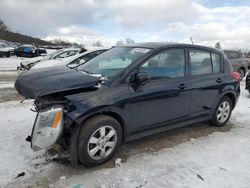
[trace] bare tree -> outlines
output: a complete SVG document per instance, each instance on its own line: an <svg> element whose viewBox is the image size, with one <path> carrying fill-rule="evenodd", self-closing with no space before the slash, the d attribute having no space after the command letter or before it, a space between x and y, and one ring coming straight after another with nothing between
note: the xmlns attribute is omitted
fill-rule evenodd
<svg viewBox="0 0 250 188"><path fill-rule="evenodd" d="M8 27L0 17L0 30L7 31L9 31L10 30L9 25Z"/></svg>
<svg viewBox="0 0 250 188"><path fill-rule="evenodd" d="M220 42L218 42L215 44L215 48L220 49L221 49L221 45Z"/></svg>
<svg viewBox="0 0 250 188"><path fill-rule="evenodd" d="M123 46L124 44L123 40L121 39L117 41L115 45L118 46Z"/></svg>
<svg viewBox="0 0 250 188"><path fill-rule="evenodd" d="M98 40L92 44L94 45L92 46L96 46L99 47L103 46L101 41L99 40Z"/></svg>
<svg viewBox="0 0 250 188"><path fill-rule="evenodd" d="M125 39L126 44L132 44L136 42L132 39L128 38Z"/></svg>

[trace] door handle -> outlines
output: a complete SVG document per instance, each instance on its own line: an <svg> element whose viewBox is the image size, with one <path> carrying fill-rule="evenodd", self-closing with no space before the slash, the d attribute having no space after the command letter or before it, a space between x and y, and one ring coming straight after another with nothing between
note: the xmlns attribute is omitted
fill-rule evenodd
<svg viewBox="0 0 250 188"><path fill-rule="evenodd" d="M185 89L186 87L186 85L185 84L181 84L177 87L180 89Z"/></svg>
<svg viewBox="0 0 250 188"><path fill-rule="evenodd" d="M215 81L218 83L220 83L224 81L220 78L219 78Z"/></svg>

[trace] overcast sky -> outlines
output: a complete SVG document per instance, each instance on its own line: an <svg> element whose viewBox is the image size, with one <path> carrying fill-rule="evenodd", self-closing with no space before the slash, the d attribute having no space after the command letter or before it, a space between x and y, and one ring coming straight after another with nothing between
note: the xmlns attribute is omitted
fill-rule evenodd
<svg viewBox="0 0 250 188"><path fill-rule="evenodd" d="M62 39L85 44L93 41L100 40L106 45L112 45L119 39L131 38L137 42L148 41L168 41L183 42L190 43L190 35L196 44L212 46L219 40L224 48L250 48L250 0L227 1L223 0L0 0L0 18L10 26L13 31L18 31L21 33L46 39L62 38Z"/></svg>

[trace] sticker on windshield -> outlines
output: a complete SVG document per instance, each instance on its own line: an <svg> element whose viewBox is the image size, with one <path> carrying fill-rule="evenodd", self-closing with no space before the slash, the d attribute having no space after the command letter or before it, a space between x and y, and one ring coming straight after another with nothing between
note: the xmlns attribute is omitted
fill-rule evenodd
<svg viewBox="0 0 250 188"><path fill-rule="evenodd" d="M149 49L141 48L135 48L131 50L130 53L136 53L134 52L141 53L146 53L150 50Z"/></svg>

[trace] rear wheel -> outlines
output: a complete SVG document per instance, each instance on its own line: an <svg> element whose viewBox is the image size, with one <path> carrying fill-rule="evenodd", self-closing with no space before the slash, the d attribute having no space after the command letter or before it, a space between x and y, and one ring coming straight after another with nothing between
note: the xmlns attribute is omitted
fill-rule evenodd
<svg viewBox="0 0 250 188"><path fill-rule="evenodd" d="M225 125L229 119L230 118L233 106L232 105L232 101L229 97L225 96L219 101L219 102L214 113L211 123L215 126L220 127Z"/></svg>
<svg viewBox="0 0 250 188"><path fill-rule="evenodd" d="M120 125L118 121L113 118L109 116L104 115L100 115L94 117L90 119L81 127L80 132L78 138L77 150L78 156L78 160L83 164L89 167L98 165L103 163L107 161L115 154L119 147L121 143L122 139L122 130Z"/></svg>

